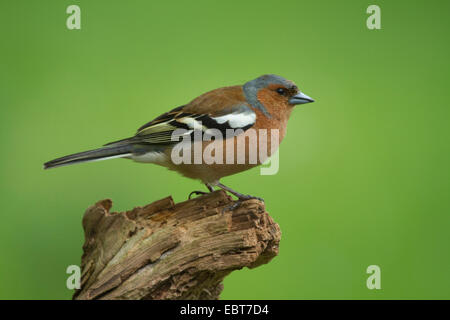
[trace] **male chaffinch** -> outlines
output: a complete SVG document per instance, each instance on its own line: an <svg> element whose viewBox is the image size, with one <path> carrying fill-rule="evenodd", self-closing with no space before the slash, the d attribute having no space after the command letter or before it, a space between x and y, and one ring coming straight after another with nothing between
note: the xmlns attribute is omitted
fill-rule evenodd
<svg viewBox="0 0 450 320"><path fill-rule="evenodd" d="M255 198L232 190L219 182L220 178L249 169L262 163L275 152L286 133L287 122L295 105L313 102L314 100L301 92L293 82L276 75L264 75L242 85L219 88L208 92L196 98L189 103L161 115L138 129L135 136L110 143L101 148L70 155L44 163L44 169L79 163L118 158L125 158L140 162L158 164L178 172L187 177L201 180L207 187L212 192L215 185L242 199ZM185 161L180 163L174 160L174 151L186 141L189 148L183 150L178 154L192 156L197 149L204 153L207 149L215 162L205 156L205 161ZM239 143L249 138L250 127L255 132L256 140L249 144ZM208 132L213 132L210 139L194 139L199 131L207 137ZM251 161L251 152L257 151L257 161ZM184 139L194 137L193 141ZM251 150L250 144L257 148ZM262 153L262 148L268 152Z"/></svg>

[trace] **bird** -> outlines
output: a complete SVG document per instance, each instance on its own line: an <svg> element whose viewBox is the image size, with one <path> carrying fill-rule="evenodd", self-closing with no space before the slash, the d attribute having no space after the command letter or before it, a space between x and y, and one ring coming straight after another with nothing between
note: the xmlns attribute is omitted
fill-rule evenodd
<svg viewBox="0 0 450 320"><path fill-rule="evenodd" d="M131 159L137 162L156 164L181 173L183 176L201 181L211 193L217 187L229 192L240 200L260 198L239 192L222 184L220 179L252 168L261 164L274 153L285 136L289 118L294 106L314 102L312 98L302 92L294 82L273 74L265 74L242 85L228 86L212 90L201 95L186 104L173 109L157 117L139 128L134 136L109 143L97 149L77 153L58 158L45 163L44 169L60 167L80 163L119 158ZM195 161L196 150L204 155L204 161ZM189 196L193 194L205 194L201 191L193 191ZM256 139L250 142L251 132ZM209 150L209 159L204 153ZM268 152L262 154L263 149ZM180 157L186 161L179 161ZM256 152L257 156L251 155Z"/></svg>

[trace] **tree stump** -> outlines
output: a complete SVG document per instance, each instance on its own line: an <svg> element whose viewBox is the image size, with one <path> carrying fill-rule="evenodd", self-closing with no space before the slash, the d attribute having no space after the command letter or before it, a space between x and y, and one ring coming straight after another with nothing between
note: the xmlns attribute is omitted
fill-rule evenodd
<svg viewBox="0 0 450 320"><path fill-rule="evenodd" d="M75 292L73 299L218 299L223 288L222 281L231 272L245 267L252 268L267 263L278 254L279 243L281 235L280 229L265 210L264 202L257 200L235 201L223 191L217 191L177 204L169 197L126 212L116 213L109 213L112 206L112 200L103 200L87 209L83 219L85 242L83 246L81 288Z"/></svg>

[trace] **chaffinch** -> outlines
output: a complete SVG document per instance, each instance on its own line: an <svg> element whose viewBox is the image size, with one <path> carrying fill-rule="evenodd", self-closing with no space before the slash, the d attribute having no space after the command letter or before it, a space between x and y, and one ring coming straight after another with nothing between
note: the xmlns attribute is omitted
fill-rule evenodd
<svg viewBox="0 0 450 320"><path fill-rule="evenodd" d="M187 177L201 180L211 193L216 185L241 199L256 198L235 191L219 182L221 178L252 168L262 163L275 152L286 133L287 122L295 105L313 102L314 100L301 92L293 82L276 75L264 75L242 85L219 88L208 92L183 105L163 114L139 128L135 136L110 143L98 149L77 153L53 160L44 164L44 169L58 167L77 163L119 158L125 158L140 162L158 164L178 172ZM200 159L196 158L196 151L200 152ZM250 131L256 140L251 141Z"/></svg>

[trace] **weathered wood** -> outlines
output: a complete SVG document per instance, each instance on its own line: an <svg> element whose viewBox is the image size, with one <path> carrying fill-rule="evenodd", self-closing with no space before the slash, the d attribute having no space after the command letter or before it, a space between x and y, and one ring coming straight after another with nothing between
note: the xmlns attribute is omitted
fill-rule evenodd
<svg viewBox="0 0 450 320"><path fill-rule="evenodd" d="M74 293L74 299L218 299L223 288L222 281L232 271L246 267L253 268L268 262L277 255L281 233L279 227L265 211L264 203L255 199L240 202L234 201L223 191L218 191L176 204L168 197L145 206L121 213L109 213L112 206L111 200L103 200L87 209L83 219L85 242L83 248L81 289Z"/></svg>

